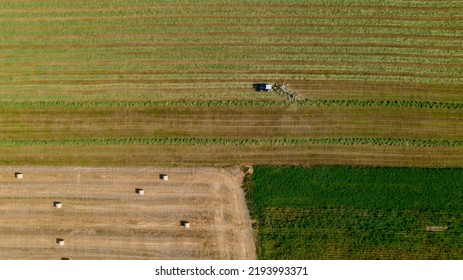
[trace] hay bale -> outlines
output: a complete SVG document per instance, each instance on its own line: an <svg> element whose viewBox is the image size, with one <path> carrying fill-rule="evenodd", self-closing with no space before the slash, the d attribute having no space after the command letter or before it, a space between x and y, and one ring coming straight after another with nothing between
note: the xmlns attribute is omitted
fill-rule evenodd
<svg viewBox="0 0 463 280"><path fill-rule="evenodd" d="M60 238L56 238L56 242L58 246L64 246L64 239Z"/></svg>
<svg viewBox="0 0 463 280"><path fill-rule="evenodd" d="M144 195L144 189L138 188L136 188L135 191L138 195Z"/></svg>
<svg viewBox="0 0 463 280"><path fill-rule="evenodd" d="M188 221L182 220L181 222L180 220L180 225L184 227L185 228L190 228L190 223Z"/></svg>
<svg viewBox="0 0 463 280"><path fill-rule="evenodd" d="M17 172L15 172L15 178L19 179L23 179L23 173Z"/></svg>
<svg viewBox="0 0 463 280"><path fill-rule="evenodd" d="M62 208L62 203L59 201L54 201L53 203L54 207L58 209Z"/></svg>
<svg viewBox="0 0 463 280"><path fill-rule="evenodd" d="M161 180L166 181L168 180L168 175L166 174L160 174L160 176L159 176Z"/></svg>

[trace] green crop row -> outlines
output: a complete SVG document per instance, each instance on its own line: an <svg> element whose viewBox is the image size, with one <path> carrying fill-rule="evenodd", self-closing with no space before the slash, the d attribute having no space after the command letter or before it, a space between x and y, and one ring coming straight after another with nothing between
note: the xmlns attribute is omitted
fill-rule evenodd
<svg viewBox="0 0 463 280"><path fill-rule="evenodd" d="M438 147L458 147L463 146L463 140L427 140L409 139L387 138L310 138L288 139L217 139L195 138L130 138L126 139L84 139L62 140L0 140L0 146L64 146L87 145L213 145L236 146L291 146L326 145L369 145L392 146Z"/></svg>
<svg viewBox="0 0 463 280"><path fill-rule="evenodd" d="M360 107L395 107L416 108L439 109L463 110L463 103L430 102L426 101L390 101L334 100L316 100L306 99L292 102L282 101L234 100L226 101L219 100L203 101L118 101L114 102L110 101L95 101L91 102L81 101L72 102L60 101L42 101L32 102L28 101L20 102L10 102L0 101L0 108L14 108L37 107L143 107L147 106L151 107L215 107L238 106L254 106L263 107L286 106L320 106Z"/></svg>

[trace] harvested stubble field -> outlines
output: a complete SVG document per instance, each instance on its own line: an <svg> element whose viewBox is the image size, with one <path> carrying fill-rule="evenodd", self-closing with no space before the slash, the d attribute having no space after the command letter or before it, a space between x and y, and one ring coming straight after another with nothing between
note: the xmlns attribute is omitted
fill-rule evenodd
<svg viewBox="0 0 463 280"><path fill-rule="evenodd" d="M187 168L76 168L23 167L19 168L1 167L0 172L0 259L58 259L62 258L81 259L255 259L255 249L251 232L250 221L241 187L242 173L239 169ZM53 201L62 201L62 209L53 208ZM169 174L169 181L159 180L160 173ZM65 245L60 247L56 244L56 238L64 238ZM135 187L144 189L144 195L140 196L135 193ZM190 228L185 228L180 225L181 220L190 222ZM24 179L16 179L14 173L21 170Z"/></svg>
<svg viewBox="0 0 463 280"><path fill-rule="evenodd" d="M148 0L52 1L1 1L0 20L0 118L1 162L5 164L63 165L146 165L177 164L236 165L244 162L264 164L344 164L462 167L463 103L463 4L456 1L392 1L310 0L231 1L156 1ZM290 105L282 95L253 91L252 83L282 81L301 98Z"/></svg>

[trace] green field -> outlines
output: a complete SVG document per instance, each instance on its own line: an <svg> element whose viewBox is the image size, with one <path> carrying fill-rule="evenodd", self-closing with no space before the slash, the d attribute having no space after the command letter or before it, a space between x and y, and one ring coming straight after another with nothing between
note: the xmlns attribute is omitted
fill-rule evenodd
<svg viewBox="0 0 463 280"><path fill-rule="evenodd" d="M255 227L258 235L258 254L260 259L463 259L463 194L462 190L463 176L463 169L435 169L327 166L323 167L277 167L255 166L252 176L247 179L246 185L250 210L256 221Z"/></svg>

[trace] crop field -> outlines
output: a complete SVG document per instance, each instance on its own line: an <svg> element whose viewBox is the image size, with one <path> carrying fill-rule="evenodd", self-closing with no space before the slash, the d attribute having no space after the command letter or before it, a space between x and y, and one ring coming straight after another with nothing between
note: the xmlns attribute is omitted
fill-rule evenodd
<svg viewBox="0 0 463 280"><path fill-rule="evenodd" d="M462 191L463 169L402 168L323 166L306 168L298 167L283 167L255 166L251 177L245 179L251 215L258 221L254 226L258 233L258 258L263 259L463 259L463 226Z"/></svg>
<svg viewBox="0 0 463 280"><path fill-rule="evenodd" d="M250 221L242 188L242 174L239 169L196 168L104 168L45 167L1 167L0 175L0 259L126 259L134 260L143 259L255 259L255 252ZM57 246L56 238L64 238L64 246ZM168 174L168 182L160 179L161 173ZM15 172L22 172L23 179L15 179ZM136 187L144 190L144 196L135 193ZM62 208L54 208L54 202L62 202ZM189 228L180 225L181 220L189 222Z"/></svg>
<svg viewBox="0 0 463 280"><path fill-rule="evenodd" d="M45 165L100 166L205 165L226 166L244 164L339 164L438 167L463 167L463 3L456 1L381 1L321 0L213 1L209 0L191 1L116 0L86 1L7 1L0 2L0 163L4 165ZM289 103L286 96L273 92L256 92L253 83L285 83L286 88L298 94L298 100Z"/></svg>

